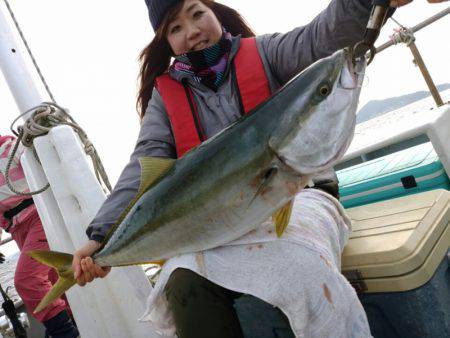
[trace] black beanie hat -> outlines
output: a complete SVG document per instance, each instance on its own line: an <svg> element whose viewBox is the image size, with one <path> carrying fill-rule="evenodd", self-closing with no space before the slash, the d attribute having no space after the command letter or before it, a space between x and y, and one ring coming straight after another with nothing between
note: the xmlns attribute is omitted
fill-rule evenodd
<svg viewBox="0 0 450 338"><path fill-rule="evenodd" d="M168 11L175 5L183 0L145 0L146 4L148 8L150 21L153 27L155 32L159 27Z"/></svg>

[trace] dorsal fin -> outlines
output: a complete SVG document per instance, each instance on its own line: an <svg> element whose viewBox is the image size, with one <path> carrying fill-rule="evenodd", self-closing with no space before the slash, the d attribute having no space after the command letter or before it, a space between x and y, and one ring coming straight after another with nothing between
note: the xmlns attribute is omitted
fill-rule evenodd
<svg viewBox="0 0 450 338"><path fill-rule="evenodd" d="M141 167L141 181L137 196L139 196L151 187L155 181L156 181L166 173L173 165L176 160L167 158L157 157L144 157L139 159Z"/></svg>
<svg viewBox="0 0 450 338"><path fill-rule="evenodd" d="M113 226L109 230L107 235L102 242L102 246L97 252L101 251L106 243L134 205L137 201L147 190L151 188L154 183L159 181L165 174L174 164L177 161L174 159L158 157L144 157L139 159L141 167L141 173L140 186L136 195L133 199L124 210L119 217Z"/></svg>

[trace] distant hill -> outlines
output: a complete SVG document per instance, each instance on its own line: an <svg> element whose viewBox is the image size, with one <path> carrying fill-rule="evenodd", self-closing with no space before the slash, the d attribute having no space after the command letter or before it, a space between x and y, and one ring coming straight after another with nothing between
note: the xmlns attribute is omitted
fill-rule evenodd
<svg viewBox="0 0 450 338"><path fill-rule="evenodd" d="M404 106L425 98L431 95L429 91L421 91L401 96L389 98L382 100L376 100L370 101L361 108L357 114L357 123L361 123L394 110L398 109ZM450 83L447 83L436 86L440 92L446 90L450 88Z"/></svg>

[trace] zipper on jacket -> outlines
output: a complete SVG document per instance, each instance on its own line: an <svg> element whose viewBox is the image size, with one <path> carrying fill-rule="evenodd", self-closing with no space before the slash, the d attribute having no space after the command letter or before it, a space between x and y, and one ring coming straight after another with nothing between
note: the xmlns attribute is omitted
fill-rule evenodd
<svg viewBox="0 0 450 338"><path fill-rule="evenodd" d="M236 70L234 60L231 67L232 79L236 88L238 98L238 102L241 116L245 115L245 111L242 99L242 97L237 79Z"/></svg>
<svg viewBox="0 0 450 338"><path fill-rule="evenodd" d="M193 94L186 81L182 81L183 86L186 94L194 121L197 133L201 142L205 141L206 137L202 127L196 106L194 102L193 101Z"/></svg>

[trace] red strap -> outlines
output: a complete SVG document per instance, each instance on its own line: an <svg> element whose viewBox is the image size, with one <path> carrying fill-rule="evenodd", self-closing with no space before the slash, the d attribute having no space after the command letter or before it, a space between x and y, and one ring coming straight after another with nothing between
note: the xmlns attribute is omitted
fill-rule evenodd
<svg viewBox="0 0 450 338"><path fill-rule="evenodd" d="M188 151L199 144L205 139L192 92L189 88L186 92L184 85L171 78L168 74L164 74L156 79L156 85L162 98L171 123L176 145L178 158L182 156ZM243 108L245 113L249 112L271 95L269 85L262 61L257 48L255 38L246 38L241 40L240 47L234 61L237 81L242 101Z"/></svg>
<svg viewBox="0 0 450 338"><path fill-rule="evenodd" d="M175 140L177 152L177 156L180 157L192 148L201 143L201 141L196 128L195 122L185 90L182 84L177 81L172 79L168 74L164 74L156 79L156 85L164 103L168 116L170 120Z"/></svg>
<svg viewBox="0 0 450 338"><path fill-rule="evenodd" d="M271 94L269 84L261 58L257 48L255 38L245 38L241 40L240 47L234 61L236 69L236 74L245 114L249 112L265 100L270 97Z"/></svg>

